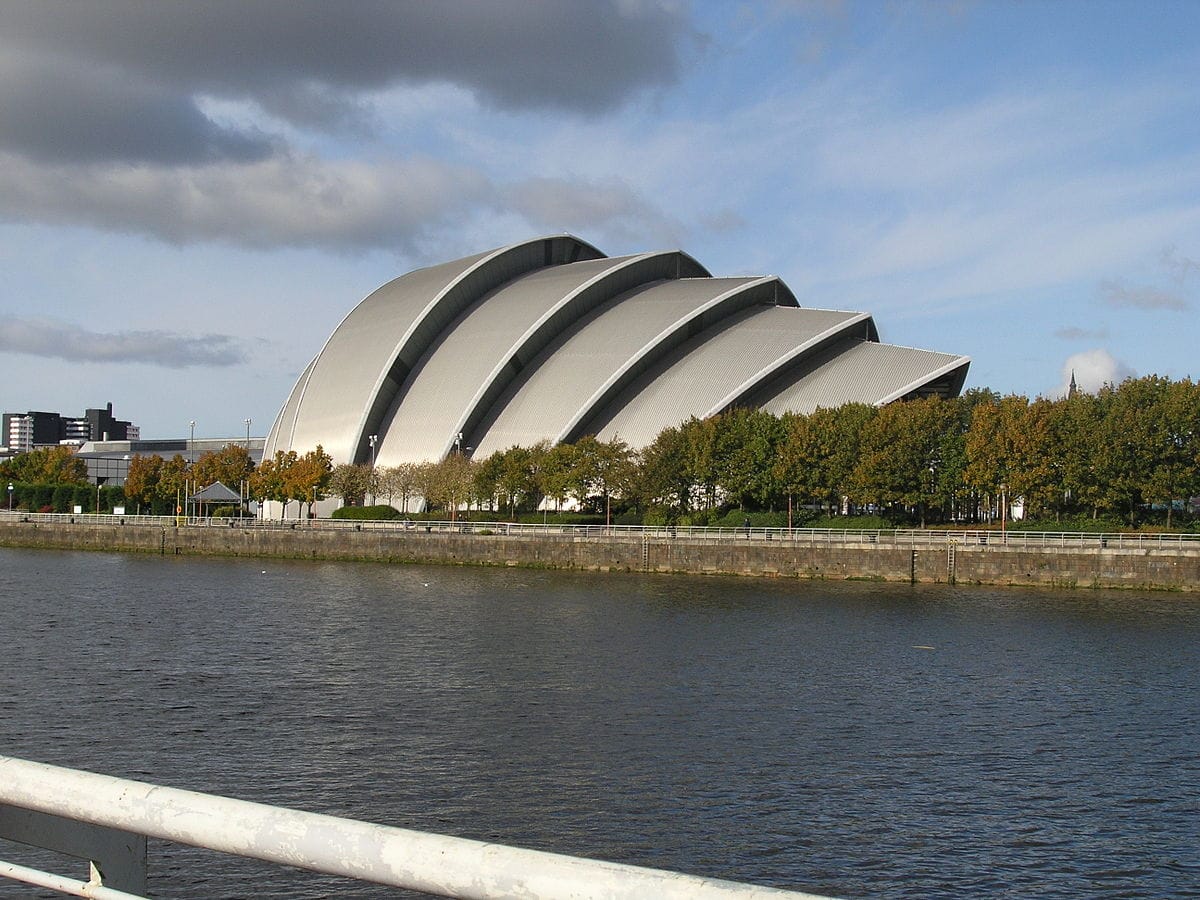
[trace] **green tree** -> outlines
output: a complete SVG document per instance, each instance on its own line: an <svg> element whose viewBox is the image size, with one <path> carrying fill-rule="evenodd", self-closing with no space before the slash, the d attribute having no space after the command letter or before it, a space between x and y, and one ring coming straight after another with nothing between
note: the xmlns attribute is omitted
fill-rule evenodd
<svg viewBox="0 0 1200 900"><path fill-rule="evenodd" d="M607 441L600 441L592 436L585 436L574 444L574 466L570 477L571 490L582 506L595 496L597 507L605 510L607 524L611 524L612 500L632 495L636 470L635 455L625 442L617 438Z"/></svg>
<svg viewBox="0 0 1200 900"><path fill-rule="evenodd" d="M1026 487L1024 474L1020 467L1021 451L1019 447L1028 405L1027 397L1011 395L978 403L974 406L965 441L966 459L963 476L968 485L986 495L992 501L989 506L1006 506L1013 497L1021 496Z"/></svg>
<svg viewBox="0 0 1200 900"><path fill-rule="evenodd" d="M781 490L802 499L824 505L831 515L839 509L841 499L851 493L851 480L861 455L861 436L878 411L872 406L858 402L832 408L820 407L808 415L789 415L781 422L784 432L775 463L776 474Z"/></svg>
<svg viewBox="0 0 1200 900"><path fill-rule="evenodd" d="M365 497L371 490L374 473L369 465L340 464L332 468L328 484L330 493L341 498L346 505L361 506Z"/></svg>
<svg viewBox="0 0 1200 900"><path fill-rule="evenodd" d="M219 482L234 490L240 490L243 483L247 481L254 468L253 458L243 444L230 443L218 451L207 451L194 461L191 468L191 477L199 490Z"/></svg>
<svg viewBox="0 0 1200 900"><path fill-rule="evenodd" d="M473 474L473 492L487 509L496 510L498 499L501 495L500 482L504 458L504 451L497 451L484 458L476 461Z"/></svg>
<svg viewBox="0 0 1200 900"><path fill-rule="evenodd" d="M164 460L159 468L158 480L155 489L155 495L164 505L168 505L180 513L184 507L190 472L189 462L181 455L177 453L170 459Z"/></svg>
<svg viewBox="0 0 1200 900"><path fill-rule="evenodd" d="M76 456L72 448L61 446L35 449L0 462L0 476L11 480L37 484L57 485L64 484L86 484L88 479L86 462Z"/></svg>
<svg viewBox="0 0 1200 900"><path fill-rule="evenodd" d="M125 494L128 499L138 504L139 513L142 505L153 508L158 495L158 484L161 476L164 460L158 455L134 455L130 461L129 469L125 481Z"/></svg>
<svg viewBox="0 0 1200 900"><path fill-rule="evenodd" d="M688 465L689 448L686 434L681 427L668 427L659 433L654 440L642 451L640 464L635 474L635 481L631 488L631 492L643 508L660 507L666 511L668 522L676 522L679 516L691 509L693 484Z"/></svg>
<svg viewBox="0 0 1200 900"><path fill-rule="evenodd" d="M287 505L293 497L289 488L290 471L295 465L298 458L296 452L292 450L287 451L277 450L273 458L264 460L250 476L250 488L252 496L261 504L270 501L282 503L282 517L286 518Z"/></svg>
<svg viewBox="0 0 1200 900"><path fill-rule="evenodd" d="M713 422L716 433L716 453L714 461L718 489L728 498L735 499L740 508L769 506L782 495L782 485L775 477L774 463L778 447L784 437L780 421L771 414L759 409L737 408L715 418Z"/></svg>
<svg viewBox="0 0 1200 900"><path fill-rule="evenodd" d="M556 510L560 510L570 494L571 476L576 463L577 455L573 444L558 444L546 449L542 456L538 472L539 492L554 501Z"/></svg>
<svg viewBox="0 0 1200 900"><path fill-rule="evenodd" d="M701 501L701 508L708 510L713 509L717 504L717 490L719 479L717 466L718 454L718 434L716 422L711 418L702 420L692 417L680 426L686 442L685 471Z"/></svg>
<svg viewBox="0 0 1200 900"><path fill-rule="evenodd" d="M410 463L402 463L395 466L377 469L376 476L378 483L378 490L391 504L396 496L401 498L401 512L408 512L410 499L416 491L416 466Z"/></svg>
<svg viewBox="0 0 1200 900"><path fill-rule="evenodd" d="M1200 492L1200 389L1188 379L1176 382L1162 381L1156 384L1154 409L1150 412L1153 465L1144 488L1147 500L1165 505L1167 514L1166 525L1171 528L1176 501L1184 501Z"/></svg>
<svg viewBox="0 0 1200 900"><path fill-rule="evenodd" d="M953 409L944 400L933 397L886 405L881 408L864 429L862 445L863 453L851 480L853 494L857 499L889 507L899 506L916 511L921 527L925 527L931 509L944 508L946 498L939 474L943 466L944 431L953 425Z"/></svg>
<svg viewBox="0 0 1200 900"><path fill-rule="evenodd" d="M315 502L324 498L324 492L329 483L332 467L332 459L319 444L315 449L296 459L285 473L284 488L288 497L308 506L308 516L312 517L312 509Z"/></svg>
<svg viewBox="0 0 1200 900"><path fill-rule="evenodd" d="M1103 412L1098 397L1088 394L1079 393L1060 402L1058 430L1062 444L1060 454L1065 504L1068 509L1089 511L1093 519L1098 518L1103 500L1103 492L1096 463L1097 451L1097 436L1100 432Z"/></svg>
<svg viewBox="0 0 1200 900"><path fill-rule="evenodd" d="M517 509L535 509L540 501L541 493L539 481L539 475L543 459L548 449L544 443L531 448L513 446L500 453L497 459L487 461L487 471L495 476L495 492L508 508L510 517L515 517Z"/></svg>
<svg viewBox="0 0 1200 900"><path fill-rule="evenodd" d="M467 456L457 453L452 453L440 462L424 464L421 468L421 488L428 506L432 508L441 507L446 509L451 521L456 520L458 509L467 503L472 494L473 471L474 465Z"/></svg>

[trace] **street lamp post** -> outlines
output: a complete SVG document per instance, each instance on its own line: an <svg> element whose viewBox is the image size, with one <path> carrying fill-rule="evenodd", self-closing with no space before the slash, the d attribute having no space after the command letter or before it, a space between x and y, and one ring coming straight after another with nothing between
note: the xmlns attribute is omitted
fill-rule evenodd
<svg viewBox="0 0 1200 900"><path fill-rule="evenodd" d="M375 506L375 475L376 449L378 438L378 434L371 434L368 439L371 453L370 477L369 483L371 498L371 505Z"/></svg>
<svg viewBox="0 0 1200 900"><path fill-rule="evenodd" d="M194 433L196 422L192 419L189 423L190 431L190 435L188 445L188 449L189 465L193 465L195 461L194 450ZM185 490L185 514L190 516L191 502Z"/></svg>
<svg viewBox="0 0 1200 900"><path fill-rule="evenodd" d="M252 422L252 418L247 418L243 421L246 427L246 449L249 453L250 435L250 427Z"/></svg>
<svg viewBox="0 0 1200 900"><path fill-rule="evenodd" d="M10 512L12 511L13 495L14 490L14 486L12 482L8 482L8 508Z"/></svg>

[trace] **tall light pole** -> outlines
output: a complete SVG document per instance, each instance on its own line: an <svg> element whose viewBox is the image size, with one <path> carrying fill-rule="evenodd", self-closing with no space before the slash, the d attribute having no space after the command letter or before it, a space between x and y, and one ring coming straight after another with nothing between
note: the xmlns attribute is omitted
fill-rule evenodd
<svg viewBox="0 0 1200 900"><path fill-rule="evenodd" d="M14 490L14 486L12 482L8 482L8 508L10 512L12 511L13 495Z"/></svg>
<svg viewBox="0 0 1200 900"><path fill-rule="evenodd" d="M248 417L244 421L246 428L246 449L249 453L250 435L250 428L252 419Z"/></svg>
<svg viewBox="0 0 1200 900"><path fill-rule="evenodd" d="M370 470L369 483L371 498L371 505L375 506L375 475L376 449L378 438L378 434L373 434L368 437L371 453L371 466Z"/></svg>
<svg viewBox="0 0 1200 900"><path fill-rule="evenodd" d="M195 463L194 453L194 433L196 422L192 419L189 423L190 429L190 434L188 446L189 466ZM188 509L187 515L190 515L190 508L191 502L187 495L188 491L185 490L185 505Z"/></svg>

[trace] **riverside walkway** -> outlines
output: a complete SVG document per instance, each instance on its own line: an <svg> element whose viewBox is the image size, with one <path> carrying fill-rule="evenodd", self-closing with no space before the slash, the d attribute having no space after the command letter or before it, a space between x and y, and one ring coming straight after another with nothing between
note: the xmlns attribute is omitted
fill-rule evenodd
<svg viewBox="0 0 1200 900"><path fill-rule="evenodd" d="M1200 591L1200 535L1172 533L1103 533L957 529L879 529L869 530L741 527L621 526L444 521L269 520L0 512L0 546L140 552L168 555L220 555L440 564L517 566L576 570L898 581L933 583L1081 587Z"/></svg>
<svg viewBox="0 0 1200 900"><path fill-rule="evenodd" d="M0 510L0 523L22 523L178 527L215 527L287 532L304 531L364 532L388 534L467 534L533 538L551 536L594 537L640 541L645 539L697 541L716 544L749 541L775 541L809 545L923 548L981 545L1015 548L1072 548L1200 551L1200 534L1136 532L1063 532L981 529L846 529L824 528L594 525L523 523L500 521L405 520L353 520L324 518L279 520L219 517L36 513Z"/></svg>

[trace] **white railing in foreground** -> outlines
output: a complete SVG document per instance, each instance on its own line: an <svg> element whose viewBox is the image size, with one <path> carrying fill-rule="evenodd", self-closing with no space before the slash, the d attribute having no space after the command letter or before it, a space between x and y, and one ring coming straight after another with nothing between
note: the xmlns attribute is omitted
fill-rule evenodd
<svg viewBox="0 0 1200 900"><path fill-rule="evenodd" d="M687 900L777 898L820 900L813 895L512 847L356 821L161 786L0 756L0 805L41 814L330 874L448 897L493 900L500 898L593 898L597 900L656 898ZM119 899L134 896L103 885L97 873L104 871L104 861L95 861L91 882L74 882L76 896ZM33 870L0 863L0 874L19 875ZM43 881L36 883L62 891L64 886Z"/></svg>

